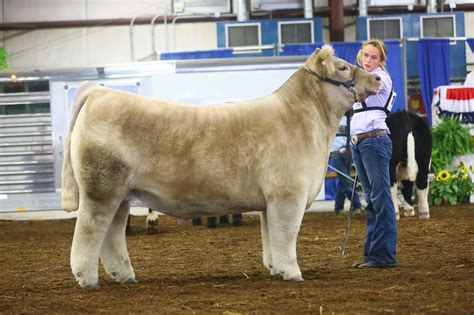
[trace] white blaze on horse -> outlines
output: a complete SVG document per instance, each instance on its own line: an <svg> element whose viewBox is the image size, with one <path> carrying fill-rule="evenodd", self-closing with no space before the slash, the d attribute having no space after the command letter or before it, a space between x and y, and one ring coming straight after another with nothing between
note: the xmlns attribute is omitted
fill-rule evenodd
<svg viewBox="0 0 474 315"><path fill-rule="evenodd" d="M273 275L282 275L285 280L303 281L297 261L296 242L304 212L311 204L320 190L324 180L331 143L343 114L352 107L355 98L362 100L378 91L380 78L335 57L331 46L326 45L321 49L317 49L307 60L283 85L270 95L253 100L221 105L194 106L152 99L85 83L78 89L73 108L73 117L65 144L62 178L62 200L64 209L70 211L79 209L71 250L71 269L81 287L94 287L98 285L98 264L100 258L107 274L116 281L122 283L136 282L126 246L125 230L130 200L137 199L149 207L182 219L247 211L261 211L261 231L263 247L263 262Z"/></svg>

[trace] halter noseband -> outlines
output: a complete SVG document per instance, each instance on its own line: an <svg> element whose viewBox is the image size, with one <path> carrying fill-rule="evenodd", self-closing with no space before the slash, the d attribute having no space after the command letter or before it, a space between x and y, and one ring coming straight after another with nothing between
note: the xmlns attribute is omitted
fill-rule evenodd
<svg viewBox="0 0 474 315"><path fill-rule="evenodd" d="M358 101L356 95L354 87L355 85L355 77L358 69L360 68L356 67L352 78L352 79L349 80L344 82L335 80L325 77L323 77L318 74L313 70L305 66L302 67L306 70L306 71L312 75L316 76L319 79L323 81L327 82L336 86L340 86L341 85L348 89L353 95L355 101Z"/></svg>

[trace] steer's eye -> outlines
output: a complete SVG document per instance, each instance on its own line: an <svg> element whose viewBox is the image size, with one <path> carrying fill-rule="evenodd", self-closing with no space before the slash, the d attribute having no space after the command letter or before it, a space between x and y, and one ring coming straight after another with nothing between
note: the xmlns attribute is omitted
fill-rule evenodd
<svg viewBox="0 0 474 315"><path fill-rule="evenodd" d="M345 66L341 66L337 69L340 71L344 71L348 70L348 67L344 65Z"/></svg>

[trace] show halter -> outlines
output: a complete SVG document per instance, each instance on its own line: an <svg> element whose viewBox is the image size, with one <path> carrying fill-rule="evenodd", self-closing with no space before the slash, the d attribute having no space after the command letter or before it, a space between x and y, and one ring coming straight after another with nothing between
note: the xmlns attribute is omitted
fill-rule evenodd
<svg viewBox="0 0 474 315"><path fill-rule="evenodd" d="M355 87L355 78L356 74L358 69L360 68L356 67L352 78L351 79L344 82L345 81L339 81L335 80L325 77L323 77L317 73L313 70L305 66L302 66L307 72L321 80L327 82L336 86L343 86L346 88L353 94L354 100L356 102L358 101L354 87Z"/></svg>

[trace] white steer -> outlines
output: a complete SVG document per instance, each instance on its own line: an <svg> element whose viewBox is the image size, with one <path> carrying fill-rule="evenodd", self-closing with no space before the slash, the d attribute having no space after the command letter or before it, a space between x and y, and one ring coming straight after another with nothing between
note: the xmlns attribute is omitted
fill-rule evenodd
<svg viewBox="0 0 474 315"><path fill-rule="evenodd" d="M303 281L297 261L296 242L305 209L309 207L319 192L325 176L330 146L342 115L350 109L355 99L362 100L378 91L381 79L336 57L331 46L326 45L321 49L317 49L307 60L282 86L270 95L254 100L212 106L194 106L152 99L85 83L79 87L73 107L72 120L65 144L62 177L62 203L65 210L72 211L79 209L71 250L71 269L81 287L97 287L99 257L107 274L116 281L122 283L136 283L126 245L125 232L130 200L138 199L148 207L182 219L247 211L261 211L261 231L263 247L263 262L273 275L282 275L285 280Z"/></svg>

